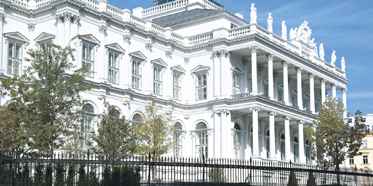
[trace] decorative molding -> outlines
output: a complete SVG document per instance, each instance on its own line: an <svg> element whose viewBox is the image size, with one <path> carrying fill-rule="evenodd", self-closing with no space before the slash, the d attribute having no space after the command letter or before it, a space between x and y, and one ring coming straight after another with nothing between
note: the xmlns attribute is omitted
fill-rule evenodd
<svg viewBox="0 0 373 186"><path fill-rule="evenodd" d="M221 57L229 58L230 56L230 52L226 50L221 50L220 52L219 50L220 56Z"/></svg>
<svg viewBox="0 0 373 186"><path fill-rule="evenodd" d="M184 117L184 119L188 120L189 118L190 120L190 115L189 114L185 114Z"/></svg>
<svg viewBox="0 0 373 186"><path fill-rule="evenodd" d="M287 67L289 65L289 61L283 61L281 62L283 66L283 67Z"/></svg>
<svg viewBox="0 0 373 186"><path fill-rule="evenodd" d="M151 50L153 46L153 44L149 42L150 43L145 43L145 49L147 50Z"/></svg>
<svg viewBox="0 0 373 186"><path fill-rule="evenodd" d="M273 61L273 59L275 56L275 54L268 54L266 55L268 59L269 60Z"/></svg>
<svg viewBox="0 0 373 186"><path fill-rule="evenodd" d="M130 34L127 34L123 35L123 40L125 43L129 43L131 39L131 35Z"/></svg>
<svg viewBox="0 0 373 186"><path fill-rule="evenodd" d="M172 58L172 55L173 51L172 50L169 50L165 51L165 53L166 57L171 58Z"/></svg>
<svg viewBox="0 0 373 186"><path fill-rule="evenodd" d="M63 23L64 21L64 16L60 14L61 15L56 15L56 19L57 23Z"/></svg>
<svg viewBox="0 0 373 186"><path fill-rule="evenodd" d="M148 59L147 58L141 51L135 51L137 52L133 52L129 54L132 58L133 57L144 60L144 61Z"/></svg>
<svg viewBox="0 0 373 186"><path fill-rule="evenodd" d="M18 31L16 32L11 32L5 33L3 34L6 40L5 43L7 43L8 39L6 38L11 38L16 40L26 42L24 43L29 43L30 41L29 39L19 32Z"/></svg>
<svg viewBox="0 0 373 186"><path fill-rule="evenodd" d="M333 88L335 88L337 86L333 83L332 83L329 85Z"/></svg>
<svg viewBox="0 0 373 186"><path fill-rule="evenodd" d="M35 24L28 24L28 28L29 32L34 32L35 28Z"/></svg>
<svg viewBox="0 0 373 186"><path fill-rule="evenodd" d="M314 78L315 75L313 73L309 73L308 75L310 78Z"/></svg>
<svg viewBox="0 0 373 186"><path fill-rule="evenodd" d="M187 66L189 64L190 58L186 57L185 59L184 57L184 62Z"/></svg>
<svg viewBox="0 0 373 186"><path fill-rule="evenodd" d="M107 48L118 52L122 54L124 54L126 51L117 43L113 43L111 44L105 45L105 48Z"/></svg>
<svg viewBox="0 0 373 186"><path fill-rule="evenodd" d="M260 108L258 107L252 107L251 106L250 111L256 111L254 112L259 111L260 111Z"/></svg>
<svg viewBox="0 0 373 186"><path fill-rule="evenodd" d="M85 41L87 41L93 43L97 45L100 45L101 43L98 39L91 34L85 34L87 35L82 35L81 39Z"/></svg>
<svg viewBox="0 0 373 186"><path fill-rule="evenodd" d="M258 46L251 46L250 48L252 53L256 53L258 49Z"/></svg>
<svg viewBox="0 0 373 186"><path fill-rule="evenodd" d="M322 83L325 83L325 79L322 78L318 80Z"/></svg>
<svg viewBox="0 0 373 186"><path fill-rule="evenodd" d="M36 42L39 42L48 40L55 39L56 36L55 35L44 32L43 32L33 40Z"/></svg>
<svg viewBox="0 0 373 186"><path fill-rule="evenodd" d="M78 24L80 21L80 16L76 15L73 15L72 23L74 24Z"/></svg>
<svg viewBox="0 0 373 186"><path fill-rule="evenodd" d="M168 66L166 62L165 64L165 61L160 58L152 60L151 59L151 63L164 67L167 67Z"/></svg>
<svg viewBox="0 0 373 186"><path fill-rule="evenodd" d="M220 56L220 52L218 51L213 51L212 54L214 57L215 58L219 58Z"/></svg>
<svg viewBox="0 0 373 186"><path fill-rule="evenodd" d="M176 66L171 67L171 70L176 71L183 74L186 72L184 68L183 69L181 65L178 65Z"/></svg>
<svg viewBox="0 0 373 186"><path fill-rule="evenodd" d="M0 13L0 21L3 21L5 18L4 13Z"/></svg>
<svg viewBox="0 0 373 186"><path fill-rule="evenodd" d="M210 69L210 67L201 65L198 65L198 66L192 69L191 71L192 73L196 73L204 71L209 71Z"/></svg>
<svg viewBox="0 0 373 186"><path fill-rule="evenodd" d="M284 116L283 119L287 120L291 120L291 117L287 116Z"/></svg>
<svg viewBox="0 0 373 186"><path fill-rule="evenodd" d="M344 88L340 90L343 91L341 92L345 94L346 93L348 89Z"/></svg>
<svg viewBox="0 0 373 186"><path fill-rule="evenodd" d="M107 26L106 25L103 25L99 26L99 31L101 34L105 34L107 30Z"/></svg>
<svg viewBox="0 0 373 186"><path fill-rule="evenodd" d="M278 114L276 112L272 111L271 112L267 112L268 116L276 116Z"/></svg>
<svg viewBox="0 0 373 186"><path fill-rule="evenodd" d="M73 18L73 17L71 13L67 12L66 12L61 15L64 17L64 21L67 22L65 21L70 22Z"/></svg>
<svg viewBox="0 0 373 186"><path fill-rule="evenodd" d="M301 73L301 72L303 69L299 67L296 67L295 69L297 73Z"/></svg>

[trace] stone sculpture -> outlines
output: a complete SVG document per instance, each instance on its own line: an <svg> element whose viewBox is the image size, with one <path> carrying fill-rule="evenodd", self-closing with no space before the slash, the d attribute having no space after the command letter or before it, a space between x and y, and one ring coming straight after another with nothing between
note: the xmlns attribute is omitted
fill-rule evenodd
<svg viewBox="0 0 373 186"><path fill-rule="evenodd" d="M287 28L285 24L285 21L283 21L282 24L282 38L285 40L287 40Z"/></svg>
<svg viewBox="0 0 373 186"><path fill-rule="evenodd" d="M268 18L267 23L268 31L271 32L273 32L273 26L272 28L273 21L273 19L270 12Z"/></svg>
<svg viewBox="0 0 373 186"><path fill-rule="evenodd" d="M334 64L337 58L335 54L335 50L333 50L333 52L331 56L331 63L330 64L334 66Z"/></svg>
<svg viewBox="0 0 373 186"><path fill-rule="evenodd" d="M345 71L345 59L344 58L346 57L342 57L341 64L341 70L344 71Z"/></svg>
<svg viewBox="0 0 373 186"><path fill-rule="evenodd" d="M251 15L250 23L257 23L256 19L257 21L257 8L254 7L255 3L252 3L251 8L251 12L250 17Z"/></svg>
<svg viewBox="0 0 373 186"><path fill-rule="evenodd" d="M294 29L292 28L291 27L289 40L291 41L296 40L297 34L297 28Z"/></svg>
<svg viewBox="0 0 373 186"><path fill-rule="evenodd" d="M323 43L321 43L319 47L319 51L320 59L325 60L324 57L325 53L324 52Z"/></svg>

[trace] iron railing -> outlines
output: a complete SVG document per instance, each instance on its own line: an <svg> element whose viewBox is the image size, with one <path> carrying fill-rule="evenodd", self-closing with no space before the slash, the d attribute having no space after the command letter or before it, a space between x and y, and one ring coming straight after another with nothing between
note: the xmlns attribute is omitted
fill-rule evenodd
<svg viewBox="0 0 373 186"><path fill-rule="evenodd" d="M52 156L45 154L36 153L22 154L12 152L0 154L0 185L83 185L153 185L151 186L172 185L178 186L195 185L287 185L289 180L289 176L292 171L294 172L299 185L307 185L311 172L315 178L316 185L327 185L336 184L338 174L342 185L365 185L373 182L373 172L369 170L347 169L341 168L339 172L331 169L326 169L312 165L300 164L296 164L289 162L285 162L262 160L247 160L204 158L174 158L166 157L154 158L150 156L126 156L116 157L87 154L77 155L73 155L57 153Z"/></svg>

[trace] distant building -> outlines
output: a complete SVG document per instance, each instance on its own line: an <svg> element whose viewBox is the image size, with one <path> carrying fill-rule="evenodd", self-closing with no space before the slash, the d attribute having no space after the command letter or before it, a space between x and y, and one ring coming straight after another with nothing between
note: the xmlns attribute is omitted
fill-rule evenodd
<svg viewBox="0 0 373 186"><path fill-rule="evenodd" d="M87 64L91 71L86 74L86 81L93 84L94 88L80 95L88 103L82 108L84 112L82 131L86 140L90 140L90 135L93 130L97 130L98 114L104 111L104 102L108 102L115 106L130 120L134 122L141 116L138 111L152 98L167 111L172 111L175 119L175 136L178 142L171 153L177 157L206 157L210 158L265 159L276 161L290 161L300 163L311 163L311 148L307 143L308 139L304 132L315 120L319 110L318 105L325 100L326 91L331 91L333 97L337 96L337 90L342 91L343 104L347 103L346 94L348 81L343 58L341 70L334 65L337 56L333 56L330 63L324 59L323 44L318 47L311 36L311 29L306 21L301 24L298 29L288 31L283 21L281 38L272 32L272 19L268 18L268 30L257 24L257 10L253 4L247 11L251 11L250 23L244 20L242 14L233 14L225 10L223 6L212 0L161 0L155 1L156 6L145 9L140 7L132 10L123 10L111 5L105 0L0 0L0 81L13 75L21 75L28 64L24 59L27 55L26 50L37 47L37 43L54 43L65 47L72 37L78 34L86 37L71 43L76 50L74 63L79 68ZM2 95L0 101L1 106L7 104L9 99Z"/></svg>

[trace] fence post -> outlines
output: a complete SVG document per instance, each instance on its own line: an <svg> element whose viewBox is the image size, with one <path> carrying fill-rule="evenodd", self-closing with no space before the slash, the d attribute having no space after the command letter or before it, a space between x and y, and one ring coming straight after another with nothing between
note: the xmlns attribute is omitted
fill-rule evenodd
<svg viewBox="0 0 373 186"><path fill-rule="evenodd" d="M89 169L89 158L90 152L88 148L87 153L87 161L88 159L87 164L87 183L91 182L89 180L89 174L90 176Z"/></svg>
<svg viewBox="0 0 373 186"><path fill-rule="evenodd" d="M151 155L149 151L149 163L148 176L148 186L150 186L150 176L151 166L150 162L151 164Z"/></svg>
<svg viewBox="0 0 373 186"><path fill-rule="evenodd" d="M204 154L202 154L203 166L203 178L202 182L203 180L203 186L205 182L205 158Z"/></svg>

